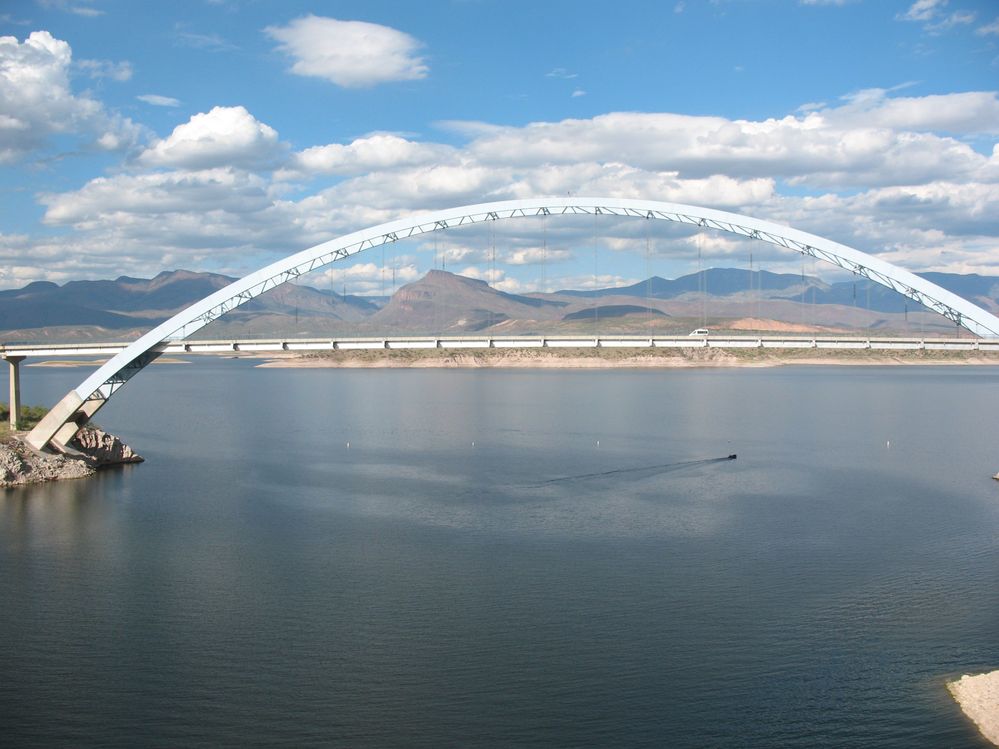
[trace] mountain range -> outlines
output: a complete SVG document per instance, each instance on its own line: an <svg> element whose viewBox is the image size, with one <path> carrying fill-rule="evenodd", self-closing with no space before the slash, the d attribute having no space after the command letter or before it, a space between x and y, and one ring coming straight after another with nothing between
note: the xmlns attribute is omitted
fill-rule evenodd
<svg viewBox="0 0 999 749"><path fill-rule="evenodd" d="M870 331L932 334L952 331L952 324L891 290L862 279L829 283L813 276L726 268L712 269L671 280L655 276L630 286L516 295L500 291L480 281L436 269L385 298L346 295L288 283L250 301L202 331L200 337L323 336L492 332L503 333L674 332L708 326L718 330L800 331ZM192 303L236 280L224 275L180 270L163 272L151 279L120 277L112 281L75 281L61 285L38 281L20 289L0 291L0 341L125 340L134 338ZM995 313L999 311L999 277L935 273L921 275Z"/></svg>

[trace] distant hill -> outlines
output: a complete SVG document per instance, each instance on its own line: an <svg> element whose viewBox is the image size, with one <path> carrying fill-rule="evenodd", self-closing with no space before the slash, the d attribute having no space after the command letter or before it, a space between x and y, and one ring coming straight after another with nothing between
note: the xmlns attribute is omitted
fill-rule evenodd
<svg viewBox="0 0 999 749"><path fill-rule="evenodd" d="M21 289L0 291L0 330L22 330L38 328L73 328L98 327L107 332L133 332L153 327L193 303L236 280L225 275L178 270L163 272L151 279L140 279L123 276L111 281L74 281L61 286L46 282L35 282ZM218 323L222 327L245 327L252 321L264 318L318 318L354 323L377 311L377 306L361 297L343 296L299 285L285 284L245 304Z"/></svg>
<svg viewBox="0 0 999 749"><path fill-rule="evenodd" d="M421 279L400 288L383 308L371 316L370 323L385 329L428 332L457 330L468 331L481 330L506 320L536 320L557 319L559 310L567 306L567 302L546 298L542 295L523 296L506 293L493 288L485 282L438 270L431 270Z"/></svg>
<svg viewBox="0 0 999 749"><path fill-rule="evenodd" d="M919 275L966 299L973 302L994 313L999 315L999 277L983 276L976 274L955 274L928 272Z"/></svg>
<svg viewBox="0 0 999 749"><path fill-rule="evenodd" d="M680 331L705 325L714 329L804 331L855 330L943 332L953 330L951 324L892 291L862 279L828 283L813 276L724 268L710 269L671 280L656 276L635 284L621 287L516 295L496 290L485 282L437 270L401 288L389 298L346 296L297 284L285 284L254 299L202 331L199 337L220 338L278 335L309 336L454 333L485 331L501 334L557 332L584 334L598 326L608 332ZM20 289L0 291L0 339L41 341L131 339L234 280L226 275L179 270L160 273L150 280L123 276L111 281L76 281L62 285L38 281ZM999 312L999 278L974 275L927 273L924 277L992 311Z"/></svg>
<svg viewBox="0 0 999 749"><path fill-rule="evenodd" d="M705 288L709 294L724 296L757 290L768 292L800 289L803 283L802 276L793 274L777 274L765 271L750 271L742 269L712 269L705 270L703 274L693 273L671 281L657 276L629 286L589 290L564 290L556 293L581 297L624 296L647 297L657 299L671 299L687 294L700 292ZM805 286L827 286L816 278L805 277Z"/></svg>
<svg viewBox="0 0 999 749"><path fill-rule="evenodd" d="M636 305L598 305L590 308L566 314L562 319L566 321L593 319L597 321L625 317L631 315L652 315L664 317L668 316L665 312L651 307Z"/></svg>
<svg viewBox="0 0 999 749"><path fill-rule="evenodd" d="M710 297L748 295L768 300L785 299L812 304L831 304L863 308L872 311L899 313L916 310L918 304L883 286L861 278L829 284L813 276L794 274L777 274L766 271L749 271L745 269L712 269L670 280L657 276L629 286L587 290L562 290L556 294L592 298L611 296L630 296L655 299L676 299L688 294L704 293ZM999 311L999 277L927 272L918 275L995 313Z"/></svg>

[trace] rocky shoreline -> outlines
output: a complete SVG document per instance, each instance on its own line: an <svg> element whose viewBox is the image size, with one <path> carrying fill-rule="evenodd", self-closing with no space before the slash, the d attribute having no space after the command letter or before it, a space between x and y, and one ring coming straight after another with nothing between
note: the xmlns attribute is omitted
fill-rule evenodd
<svg viewBox="0 0 999 749"><path fill-rule="evenodd" d="M0 488L9 488L50 481L83 478L93 475L98 469L108 466L142 462L143 458L135 453L117 437L95 428L84 428L71 443L75 451L73 455L50 454L36 451L16 436L10 437L0 444Z"/></svg>

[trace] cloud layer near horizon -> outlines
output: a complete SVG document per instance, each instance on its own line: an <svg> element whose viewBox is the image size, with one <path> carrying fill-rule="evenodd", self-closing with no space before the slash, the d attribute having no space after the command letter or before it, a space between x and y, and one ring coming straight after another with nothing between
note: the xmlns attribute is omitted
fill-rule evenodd
<svg viewBox="0 0 999 749"><path fill-rule="evenodd" d="M805 105L797 112L757 121L666 112L610 112L593 117L507 126L465 121L437 123L441 142L390 133L371 133L344 143L290 144L243 106L217 106L181 121L164 138L151 137L86 95L73 93L66 72L72 58L68 44L38 31L21 45L11 37L0 39L0 50L18 79L0 83L0 93L22 104L23 120L0 111L1 159L23 160L56 134L68 133L111 149L127 141L136 146L115 171L74 189L38 195L50 233L43 237L0 235L0 257L10 270L0 281L4 287L31 281L151 273L167 267L204 267L235 271L367 226L425 210L493 200L572 194L654 199L710 206L789 224L881 256L911 269L999 274L999 149L983 152L999 131L999 95L991 90L904 97L881 88L851 93L835 106ZM511 240L504 258L514 266L537 262L540 227L533 225ZM579 236L578 228L548 224L552 261L559 261ZM745 251L740 242L702 242L701 251L719 261ZM636 228L608 224L600 240L608 247L635 234ZM295 23L269 33L292 50ZM443 240L459 257L464 240L456 233ZM337 63L331 63L314 74L334 80ZM392 79L421 77L416 63ZM338 85L373 85L377 78L357 78ZM691 240L680 235L664 243L690 248ZM505 289L517 290L517 281L507 277ZM482 274L482 267L469 266L469 275ZM756 244L759 258L772 251Z"/></svg>

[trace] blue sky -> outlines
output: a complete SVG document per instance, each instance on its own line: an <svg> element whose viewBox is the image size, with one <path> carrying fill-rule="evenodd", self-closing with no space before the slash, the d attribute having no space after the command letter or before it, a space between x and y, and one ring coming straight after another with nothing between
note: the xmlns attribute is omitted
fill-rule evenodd
<svg viewBox="0 0 999 749"><path fill-rule="evenodd" d="M281 256L349 231L424 210L499 199L567 194L608 194L703 205L779 221L865 250L912 269L999 274L999 4L989 0L622 2L303 2L50 0L0 4L0 289L35 281L144 276L174 267L242 274ZM551 221L545 239L536 221L438 237L436 257L446 256L448 269L487 279L512 292L538 288L628 283L650 272L671 276L705 265L745 266L750 252L770 270L800 269L802 261L757 243L664 227ZM414 279L434 265L434 241L392 247L388 261L400 282ZM357 292L378 293L384 273L381 257L360 257L343 276Z"/></svg>

